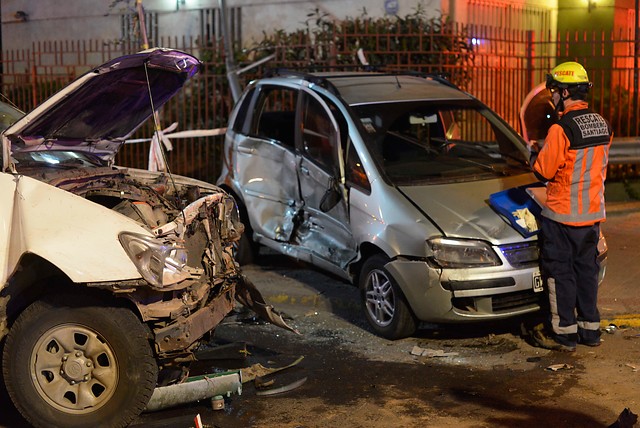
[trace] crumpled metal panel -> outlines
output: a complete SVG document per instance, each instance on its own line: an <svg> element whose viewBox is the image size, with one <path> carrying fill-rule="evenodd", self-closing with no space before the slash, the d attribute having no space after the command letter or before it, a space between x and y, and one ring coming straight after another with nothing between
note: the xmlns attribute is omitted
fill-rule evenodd
<svg viewBox="0 0 640 428"><path fill-rule="evenodd" d="M296 163L295 154L283 147L264 140L247 138L239 143L238 149L235 153L234 177L241 185L243 193L243 198L255 232L270 239L285 242L289 241L294 230L295 221L301 206L299 199L298 179L296 173Z"/></svg>
<svg viewBox="0 0 640 428"><path fill-rule="evenodd" d="M115 296L127 298L137 306L143 321L148 322L156 338L156 349L160 355L167 358L187 352L207 333L213 330L234 307L236 298L267 319L286 326L283 320L267 307L257 290L247 291L239 266L233 258L232 245L240 237L244 227L238 217L235 201L221 189L211 185L180 179L169 180L166 175L144 173L139 176L124 169L93 168L81 170L28 171L39 179L2 173L0 177L5 182L0 194L7 203L0 205L9 222L0 223L6 233L2 235L7 242L2 251L3 260L11 259L18 263L21 254L28 249L55 264L75 282L111 291ZM117 240L118 233L124 230L140 233L146 230L170 246L177 243L188 250L187 266L183 269L184 279L166 287L155 287L143 280ZM4 313L13 290L3 290L0 302L0 313ZM6 334L6 318L0 315L0 334ZM74 254L79 250L90 259L78 266L79 255ZM67 237L70 231L74 237L87 235L79 243ZM36 204L52 205L46 210L29 208ZM9 275L14 270L3 263L3 275ZM99 255L95 250L99 238L104 240ZM35 233L34 227L42 227L45 232ZM105 277L105 267L113 268ZM74 273L73 268L81 268L82 272ZM13 202L21 205L17 210Z"/></svg>

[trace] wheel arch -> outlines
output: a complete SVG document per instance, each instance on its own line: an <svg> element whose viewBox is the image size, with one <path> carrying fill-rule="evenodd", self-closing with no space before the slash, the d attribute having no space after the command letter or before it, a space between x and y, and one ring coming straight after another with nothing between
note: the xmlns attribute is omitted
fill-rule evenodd
<svg viewBox="0 0 640 428"><path fill-rule="evenodd" d="M142 321L142 316L135 303L124 297L119 298L107 290L89 287L75 283L57 267L45 259L35 254L25 254L18 263L16 269L5 286L0 292L0 342L4 339L15 320L27 307L37 300L50 296L67 294L77 296L76 300L81 299L86 299L87 303L103 306L123 307L129 309Z"/></svg>
<svg viewBox="0 0 640 428"><path fill-rule="evenodd" d="M356 286L360 285L359 284L363 266L367 259L377 254L388 256L381 248L372 243L368 242L365 242L360 245L359 252L359 257L357 261L353 263L349 266L350 275L352 278L352 283Z"/></svg>

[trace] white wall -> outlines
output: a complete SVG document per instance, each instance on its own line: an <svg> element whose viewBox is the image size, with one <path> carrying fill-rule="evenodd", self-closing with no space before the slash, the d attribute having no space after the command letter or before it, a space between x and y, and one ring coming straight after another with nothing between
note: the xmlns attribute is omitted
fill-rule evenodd
<svg viewBox="0 0 640 428"><path fill-rule="evenodd" d="M365 9L368 15L372 17L380 17L385 15L385 0L362 0L358 1L338 0L306 1L300 0L227 0L228 7L241 6L243 10L243 22L247 41L251 38L247 30L252 30L253 36L261 39L262 31L268 32L276 28L283 29L289 31L299 28L304 28L308 15L318 9L321 14L327 14L328 19L342 19L348 17L360 17ZM403 16L414 13L419 3L430 16L435 15L440 6L440 0L397 0L398 15ZM197 0L186 0L187 4L199 2Z"/></svg>
<svg viewBox="0 0 640 428"><path fill-rule="evenodd" d="M109 5L113 1L107 0L1 0L2 46L4 50L10 49L29 48L34 41L60 40L113 39L120 37L120 12L126 7L126 3L120 3L110 12ZM26 22L19 22L14 16L18 10L27 13L28 17Z"/></svg>
<svg viewBox="0 0 640 428"><path fill-rule="evenodd" d="M127 10L134 12L136 0L123 0L114 4L114 0L1 0L2 50L29 48L32 42L50 40L117 40L121 35L119 15ZM307 15L317 9L330 18L340 19L360 16L365 8L369 16L378 17L385 15L385 3L392 0L226 0L227 7L242 7L243 36L245 43L262 39L263 32L269 33L276 29L288 31L304 27ZM219 0L142 0L146 10L160 13L160 36L198 36L200 29L199 17L195 9L219 7ZM439 14L441 0L395 0L397 4L397 14L403 16L414 13L419 3L430 16ZM24 11L28 16L27 22L18 22L13 15L18 11ZM445 4L451 0L442 0Z"/></svg>
<svg viewBox="0 0 640 428"><path fill-rule="evenodd" d="M135 12L135 0L1 0L2 46L4 50L30 47L33 41L56 40L116 40L121 37L120 14L127 11ZM475 19L467 14L469 0L225 0L229 8L242 7L243 38L246 45L262 39L263 33L270 33L277 29L289 31L304 27L309 14L317 9L328 18L340 19L361 16L364 10L372 17L385 16L385 4L396 2L398 15L402 17L414 13L419 5L428 16L437 16L441 13L449 15L457 22L471 22ZM147 11L158 12L160 25L159 34L163 36L198 37L200 30L198 9L219 7L219 0L141 0ZM496 5L505 7L525 4L556 8L559 0L475 0L476 4ZM18 22L13 16L19 10L28 14L27 22Z"/></svg>

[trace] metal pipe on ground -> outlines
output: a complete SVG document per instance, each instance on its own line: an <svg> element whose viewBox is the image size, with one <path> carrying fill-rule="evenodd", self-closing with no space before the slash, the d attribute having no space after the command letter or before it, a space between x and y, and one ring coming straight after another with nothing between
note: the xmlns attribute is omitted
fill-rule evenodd
<svg viewBox="0 0 640 428"><path fill-rule="evenodd" d="M234 393L241 394L242 390L241 373L239 372L228 372L220 374L199 376L188 379L183 383L162 387L155 388L155 389L145 411L150 412L190 403L206 399L210 399L216 396L228 396Z"/></svg>

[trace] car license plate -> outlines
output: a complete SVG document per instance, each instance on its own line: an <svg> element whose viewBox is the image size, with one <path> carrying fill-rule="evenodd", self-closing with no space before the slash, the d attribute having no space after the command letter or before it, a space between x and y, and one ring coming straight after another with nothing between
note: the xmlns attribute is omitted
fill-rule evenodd
<svg viewBox="0 0 640 428"><path fill-rule="evenodd" d="M533 291L537 293L538 292L542 292L543 290L543 282L541 274L538 272L533 274Z"/></svg>

